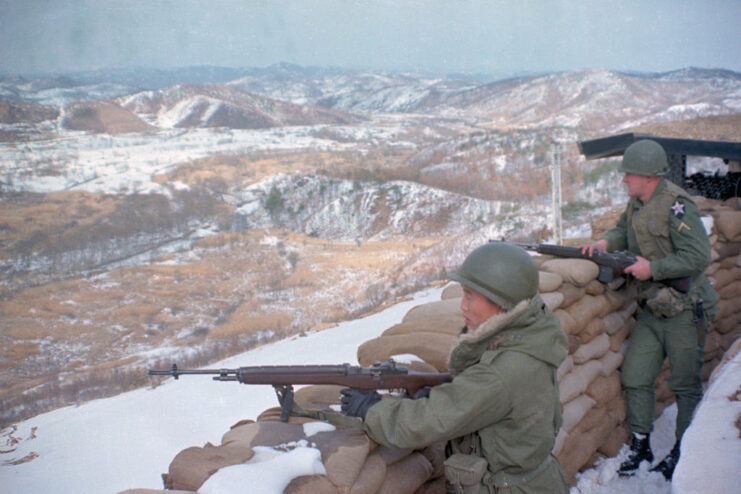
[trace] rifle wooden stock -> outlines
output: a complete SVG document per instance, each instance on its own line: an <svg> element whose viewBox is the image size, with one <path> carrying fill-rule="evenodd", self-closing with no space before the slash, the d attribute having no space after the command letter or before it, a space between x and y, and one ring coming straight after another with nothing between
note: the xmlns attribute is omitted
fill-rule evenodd
<svg viewBox="0 0 741 494"><path fill-rule="evenodd" d="M213 379L219 381L237 381L243 384L265 384L274 386L283 410L282 419L287 420L291 410L293 399L293 385L319 385L326 384L339 385L359 389L404 389L409 397L413 396L420 389L426 386L433 386L452 381L452 376L448 373L431 373L410 371L390 360L385 362L375 362L372 367L361 367L348 364L334 365L285 365L242 367L231 369L179 369L175 363L170 369L148 369L148 375L173 376L176 380L182 375L214 375Z"/></svg>

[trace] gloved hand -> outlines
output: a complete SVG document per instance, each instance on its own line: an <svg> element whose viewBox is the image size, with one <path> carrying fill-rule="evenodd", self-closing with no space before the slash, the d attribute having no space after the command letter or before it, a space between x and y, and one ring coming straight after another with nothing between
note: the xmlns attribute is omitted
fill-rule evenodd
<svg viewBox="0 0 741 494"><path fill-rule="evenodd" d="M374 390L368 390L347 388L341 390L341 410L343 414L351 416L359 417L364 419L368 409L376 403L381 400L381 396Z"/></svg>
<svg viewBox="0 0 741 494"><path fill-rule="evenodd" d="M415 400L423 398L428 398L431 390L432 388L429 386L423 386L417 390L411 398Z"/></svg>

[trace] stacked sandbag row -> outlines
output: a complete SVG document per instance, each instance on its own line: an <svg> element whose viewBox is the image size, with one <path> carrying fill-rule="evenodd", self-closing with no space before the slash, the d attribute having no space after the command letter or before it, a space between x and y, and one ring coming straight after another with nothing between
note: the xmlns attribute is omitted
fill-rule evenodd
<svg viewBox="0 0 741 494"><path fill-rule="evenodd" d="M293 494L336 494L345 493L370 494L379 492L413 494L429 478L441 470L444 452L442 443L417 452L396 450L377 445L358 429L311 428L318 423L292 418L288 424L261 417L257 422L242 423L235 426L222 437L221 445L215 446L208 444L203 448L193 447L180 452L171 463L168 474L164 475L166 488L192 492L200 489L204 491L213 490L214 485L209 485L209 478L220 468L246 462L260 449L269 448L286 452L303 447L319 450L324 472L300 475L293 478L283 492ZM271 472L264 472L266 479Z"/></svg>
<svg viewBox="0 0 741 494"><path fill-rule="evenodd" d="M249 461L258 454L279 455L297 451L302 448L306 451L317 451L322 466L319 472L301 472L301 460L277 473L288 477L286 469L295 474L283 491L287 494L424 494L443 491L442 474L445 443L438 443L418 451L391 449L377 444L358 428L339 428L307 418L291 417L287 423L280 422L280 407L266 409L255 421L247 420L238 423L222 436L221 444L187 448L176 455L163 478L166 491L135 489L120 494L171 493L220 492L222 487L215 473L224 467L237 466L258 469L263 487L273 473L259 462ZM340 386L305 386L297 390L294 400L307 409L326 409L331 405L339 403Z"/></svg>
<svg viewBox="0 0 741 494"><path fill-rule="evenodd" d="M557 373L562 409L563 423L557 437L554 452L563 465L567 478L572 479L575 473L599 455L614 456L629 435L624 425L625 409L619 370L627 345L626 340L635 322L635 291L620 278L609 286L597 281L599 267L590 261L574 259L561 259L539 256L535 258L540 270L540 290L542 298L558 318L569 341L569 355L559 368Z"/></svg>
<svg viewBox="0 0 741 494"><path fill-rule="evenodd" d="M741 335L741 211L733 207L738 205L733 201L727 201L725 204L707 200L700 203L701 210L713 219L710 234L712 261L705 273L711 281L719 297L718 312L708 331L705 343L703 377L704 381L717 365L726 349Z"/></svg>

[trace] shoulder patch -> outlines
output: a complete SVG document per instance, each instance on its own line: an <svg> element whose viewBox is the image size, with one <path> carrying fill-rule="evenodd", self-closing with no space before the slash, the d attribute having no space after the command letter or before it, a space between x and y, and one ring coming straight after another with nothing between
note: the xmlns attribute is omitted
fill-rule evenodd
<svg viewBox="0 0 741 494"><path fill-rule="evenodd" d="M681 219L684 217L685 213L685 205L683 201L679 199L676 199L670 209L677 218Z"/></svg>

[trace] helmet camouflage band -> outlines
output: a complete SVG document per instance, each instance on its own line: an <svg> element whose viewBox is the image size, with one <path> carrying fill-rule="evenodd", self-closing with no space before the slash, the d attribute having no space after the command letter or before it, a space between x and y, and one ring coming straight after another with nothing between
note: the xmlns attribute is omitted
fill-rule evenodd
<svg viewBox="0 0 741 494"><path fill-rule="evenodd" d="M666 153L661 145L654 141L645 139L637 141L632 144L625 150L620 168L621 172L647 176L662 176L668 171L668 163Z"/></svg>
<svg viewBox="0 0 741 494"><path fill-rule="evenodd" d="M538 270L531 256L522 248L512 244L501 242L492 242L479 247L471 252L457 271L449 275L449 278L480 293L493 302L507 310L512 309L516 304L525 299L531 298L537 294L539 279Z"/></svg>

